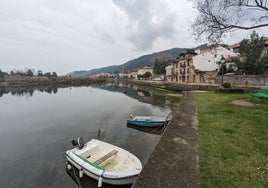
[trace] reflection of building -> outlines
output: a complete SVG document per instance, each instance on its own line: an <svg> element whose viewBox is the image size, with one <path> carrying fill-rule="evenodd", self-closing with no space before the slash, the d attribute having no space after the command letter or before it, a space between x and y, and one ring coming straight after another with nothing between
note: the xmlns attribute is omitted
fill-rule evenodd
<svg viewBox="0 0 268 188"><path fill-rule="evenodd" d="M144 67L138 70L138 75L143 75L147 72L148 72L152 73L150 74L153 75L153 68L151 67Z"/></svg>

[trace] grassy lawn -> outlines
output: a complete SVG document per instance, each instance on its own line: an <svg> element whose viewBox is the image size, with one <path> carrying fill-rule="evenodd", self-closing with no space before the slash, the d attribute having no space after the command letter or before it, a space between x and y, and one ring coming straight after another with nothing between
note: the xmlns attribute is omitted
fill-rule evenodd
<svg viewBox="0 0 268 188"><path fill-rule="evenodd" d="M196 93L197 107L198 111L199 125L198 129L199 133L199 151L200 159L201 181L202 187L252 187L256 188L261 187L268 187L268 100L264 101L257 99L249 100L250 98L248 94L222 94L211 92L206 92L204 93ZM245 100L254 103L254 106L244 106L232 104L232 100Z"/></svg>

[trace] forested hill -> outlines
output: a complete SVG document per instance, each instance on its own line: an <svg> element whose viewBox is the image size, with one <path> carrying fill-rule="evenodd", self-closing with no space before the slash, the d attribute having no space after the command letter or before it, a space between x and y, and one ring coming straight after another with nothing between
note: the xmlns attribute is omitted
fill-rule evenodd
<svg viewBox="0 0 268 188"><path fill-rule="evenodd" d="M91 76L100 73L116 73L128 71L134 71L139 69L145 66L153 66L154 63L156 59L162 60L175 59L176 59L178 55L182 52L187 50L187 48L173 48L168 50L152 53L154 54L145 55L129 61L121 65L119 65L109 66L97 69L94 69L87 71L86 70L76 71L67 74L74 77L89 76ZM201 48L205 47L204 46L203 44Z"/></svg>

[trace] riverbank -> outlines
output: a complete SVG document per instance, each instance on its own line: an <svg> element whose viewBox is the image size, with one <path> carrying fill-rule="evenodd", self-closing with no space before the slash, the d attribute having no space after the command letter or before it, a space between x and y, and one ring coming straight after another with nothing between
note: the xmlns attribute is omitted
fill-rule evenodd
<svg viewBox="0 0 268 188"><path fill-rule="evenodd" d="M37 76L31 76L33 77L25 76L4 76L6 77L0 79L0 86L1 88L8 87L20 87L39 86L86 86L95 83L105 82L106 80L107 79L101 78L96 78L82 77L76 78L64 76L55 77Z"/></svg>
<svg viewBox="0 0 268 188"><path fill-rule="evenodd" d="M196 110L195 97L193 92L187 92L181 101L178 111L173 117L156 147L133 186L133 188L148 188L146 187L162 188L187 187L196 188L200 187L199 176L198 142L197 123L198 125Z"/></svg>
<svg viewBox="0 0 268 188"><path fill-rule="evenodd" d="M204 84L198 83L200 84L194 83L179 83L160 81L151 81L143 80L125 79L121 79L123 80L118 80L118 82L123 82L140 85L145 86L160 88L168 90L177 92L188 91L193 91L197 90L204 91L215 91L215 90L220 88L220 85L218 84ZM246 93L250 92L254 92L258 90L261 87L257 86L258 87L252 86L232 86L232 89L237 89L245 91ZM114 82L114 80L113 79L109 80L108 78L108 81Z"/></svg>
<svg viewBox="0 0 268 188"><path fill-rule="evenodd" d="M268 101L262 101L258 99L250 99L249 94L236 94L205 92L187 92L182 100L178 111L168 126L165 133L154 150L137 180L132 187L134 188L157 187L155 188L170 187L267 187L268 183L268 142L267 138L268 132ZM197 124L197 116L199 121Z"/></svg>

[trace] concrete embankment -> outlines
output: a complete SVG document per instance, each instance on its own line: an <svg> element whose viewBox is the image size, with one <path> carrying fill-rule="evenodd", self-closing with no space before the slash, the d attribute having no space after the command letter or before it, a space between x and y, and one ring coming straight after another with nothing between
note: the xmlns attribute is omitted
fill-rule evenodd
<svg viewBox="0 0 268 188"><path fill-rule="evenodd" d="M197 127L198 123L196 106L195 97L193 92L186 92L181 102L178 110L169 124L159 142L147 162L138 178L131 188L183 188L187 187L196 188L200 188L199 179L199 169L198 146L198 136Z"/></svg>
<svg viewBox="0 0 268 188"><path fill-rule="evenodd" d="M125 80L120 80L120 82L124 82L129 83L146 86L148 86L162 88L173 91L179 91L179 92L183 91L202 90L209 91L213 91L217 88L219 88L219 85L217 84L202 84L184 83L169 82L159 81L151 81L139 80L123 79Z"/></svg>

